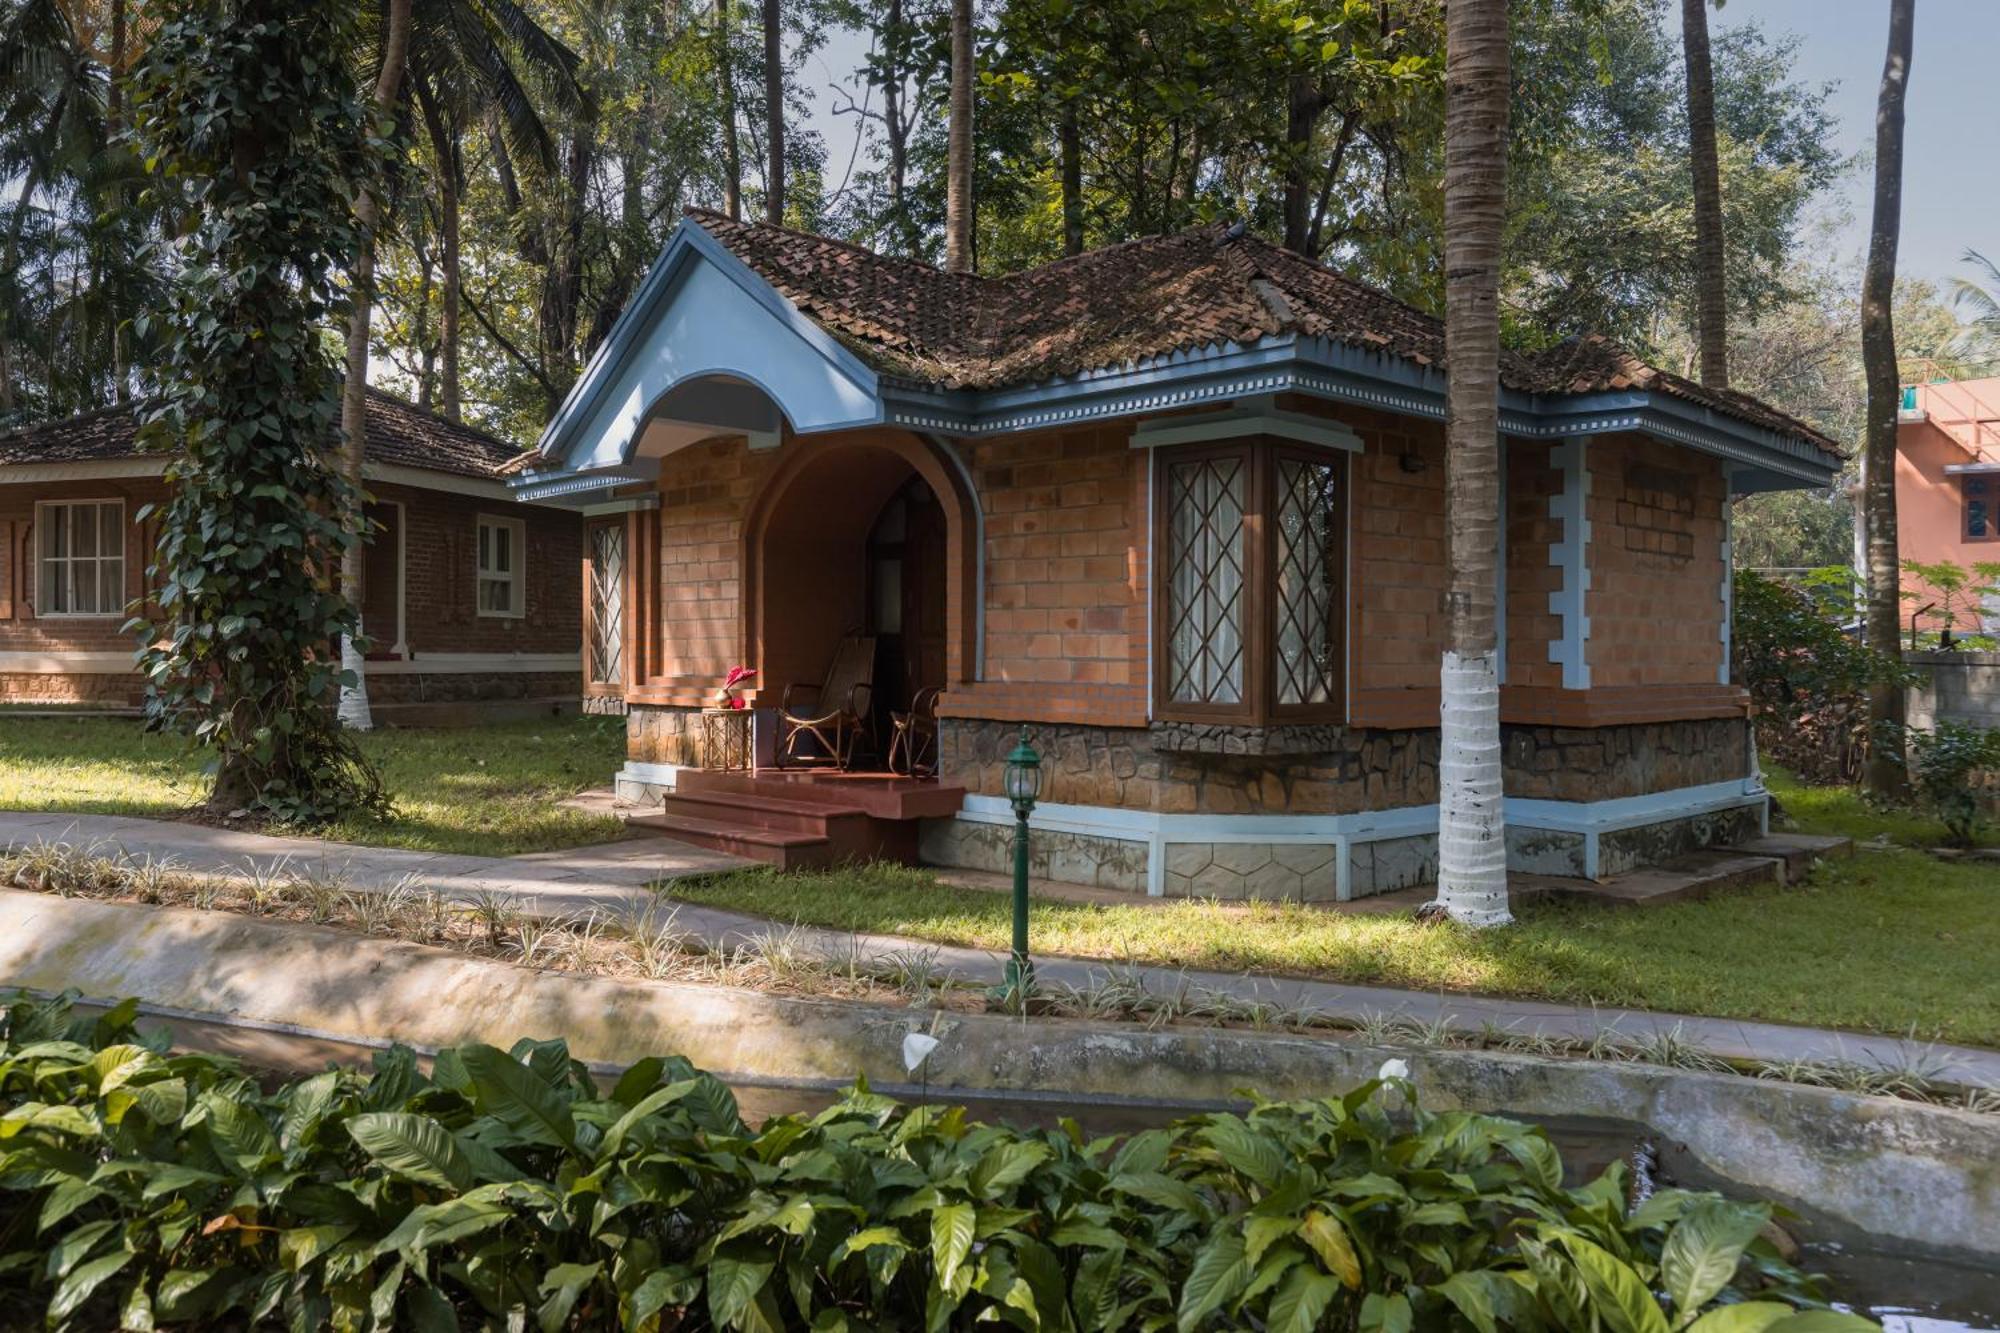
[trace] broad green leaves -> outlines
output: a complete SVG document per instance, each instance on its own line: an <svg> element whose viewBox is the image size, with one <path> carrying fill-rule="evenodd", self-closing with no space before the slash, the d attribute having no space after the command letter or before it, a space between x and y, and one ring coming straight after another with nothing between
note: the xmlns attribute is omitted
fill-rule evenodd
<svg viewBox="0 0 2000 1333"><path fill-rule="evenodd" d="M606 1096L558 1041L440 1051L429 1077L406 1049L383 1052L370 1076L333 1071L267 1092L219 1057L162 1055L133 1039L129 1016L92 1030L55 1004L8 1009L0 1052L0 1215L28 1218L0 1253L0 1302L25 1300L71 1326L234 1326L266 1319L337 1329L500 1327L535 1329L1040 1329L1406 1333L1599 1327L1609 1333L1844 1333L1868 1325L1810 1307L1816 1294L1757 1237L1764 1210L1670 1190L1628 1214L1620 1172L1565 1190L1553 1146L1525 1125L1457 1112L1391 1123L1366 1086L1339 1100L1260 1104L1244 1115L1208 1115L1120 1140L974 1124L958 1109L908 1109L860 1087L819 1114L745 1127L726 1088L680 1059L644 1061Z"/></svg>
<svg viewBox="0 0 2000 1333"><path fill-rule="evenodd" d="M473 1185L473 1169L448 1130L428 1117L405 1113L377 1112L353 1116L346 1125L358 1145L383 1166L410 1179L454 1191L464 1191Z"/></svg>

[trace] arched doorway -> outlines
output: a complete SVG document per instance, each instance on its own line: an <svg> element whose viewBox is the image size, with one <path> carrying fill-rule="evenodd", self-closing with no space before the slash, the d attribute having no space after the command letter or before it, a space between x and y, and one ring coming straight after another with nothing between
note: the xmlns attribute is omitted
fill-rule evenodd
<svg viewBox="0 0 2000 1333"><path fill-rule="evenodd" d="M744 534L746 659L758 667L762 698L775 705L789 683L818 686L845 635L868 634L876 643L870 726L878 731L877 758L886 753L886 719L926 687L947 691L972 670L973 553L977 530L973 503L954 467L926 442L885 432L863 436L792 440L753 502Z"/></svg>

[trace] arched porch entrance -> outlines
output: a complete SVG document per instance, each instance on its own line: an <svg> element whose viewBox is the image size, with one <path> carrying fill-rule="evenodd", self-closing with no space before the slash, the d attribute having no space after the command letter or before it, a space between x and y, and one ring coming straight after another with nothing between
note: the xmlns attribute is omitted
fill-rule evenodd
<svg viewBox="0 0 2000 1333"><path fill-rule="evenodd" d="M758 666L761 698L776 705L788 683L819 686L845 637L860 634L874 639L873 687L866 727L876 766L887 756L889 714L907 709L920 690L948 691L974 671L976 511L954 463L925 441L893 432L872 433L792 441L754 501L744 533L746 659Z"/></svg>

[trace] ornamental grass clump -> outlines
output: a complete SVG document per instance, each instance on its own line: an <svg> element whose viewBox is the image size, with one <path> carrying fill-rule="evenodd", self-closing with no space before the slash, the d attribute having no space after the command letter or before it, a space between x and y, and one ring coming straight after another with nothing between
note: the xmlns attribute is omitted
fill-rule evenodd
<svg viewBox="0 0 2000 1333"><path fill-rule="evenodd" d="M1072 1122L1042 1131L971 1122L962 1107L907 1107L858 1085L821 1114L746 1125L728 1088L679 1057L642 1059L605 1091L557 1040L443 1050L426 1076L405 1047L382 1051L369 1074L335 1069L268 1089L226 1057L170 1052L163 1035L136 1032L131 1001L100 1017L80 1016L66 998L11 1006L0 1051L0 1326L188 1328L780 1330L1034 1328L1058 1330L1419 1329L1835 1330L1876 1326L1823 1309L1820 1291L1763 1239L1769 1208L1673 1189L1631 1206L1622 1165L1580 1188L1565 1187L1559 1155L1541 1130L1493 1116L1423 1112L1407 1079L1374 1080L1340 1097L1198 1116L1132 1136L1092 1137Z"/></svg>

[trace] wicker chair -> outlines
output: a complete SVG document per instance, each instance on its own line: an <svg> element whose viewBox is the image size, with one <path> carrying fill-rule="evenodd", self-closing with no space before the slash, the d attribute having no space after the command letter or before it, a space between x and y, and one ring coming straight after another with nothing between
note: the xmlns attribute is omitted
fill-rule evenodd
<svg viewBox="0 0 2000 1333"><path fill-rule="evenodd" d="M844 771L851 766L858 743L863 739L872 700L876 640L873 636L856 634L841 639L822 685L788 684L782 695L779 713L779 763L781 767L829 764Z"/></svg>
<svg viewBox="0 0 2000 1333"><path fill-rule="evenodd" d="M937 687L926 687L915 692L908 711L892 711L890 715L892 732L887 762L891 771L913 777L932 775L936 769L938 727L936 707L940 691Z"/></svg>

